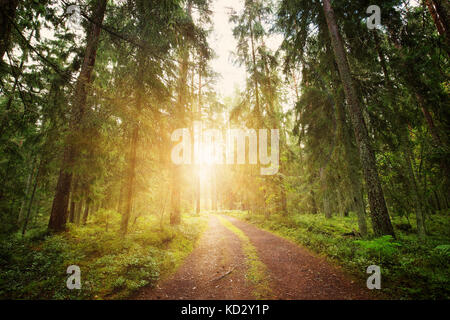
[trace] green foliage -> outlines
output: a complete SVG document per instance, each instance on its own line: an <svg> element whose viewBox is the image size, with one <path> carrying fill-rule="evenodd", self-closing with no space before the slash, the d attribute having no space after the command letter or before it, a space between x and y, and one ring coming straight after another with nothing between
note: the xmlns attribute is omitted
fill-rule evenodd
<svg viewBox="0 0 450 320"><path fill-rule="evenodd" d="M368 239L356 239L352 236L345 236L357 228L356 217L352 214L348 217L335 217L326 220L322 215L298 214L285 217L276 214L268 216L244 213L239 211L227 211L226 214L248 221L279 235L290 239L312 250L329 258L331 262L341 265L349 272L360 278L362 282L367 279L366 270L369 265L380 265L383 275L382 292L398 299L450 299L450 268L449 249L450 237L448 233L450 222L447 214L434 215L429 222L430 228L434 232L424 241L420 240L417 235L396 230L397 236L395 240L390 236ZM400 223L402 218L394 218L394 223Z"/></svg>
<svg viewBox="0 0 450 320"><path fill-rule="evenodd" d="M77 97L75 89L91 25L85 18L77 28L67 27L67 3L55 0L19 0L7 52L0 57L0 277L0 296L12 298L98 298L121 297L172 272L192 248L202 221L187 216L179 227L166 227L165 222L173 180L182 187L181 208L191 210L196 170L188 169L175 180L170 162L172 128L189 127L201 116L205 127L280 128L280 170L276 176L259 176L252 166L212 166L220 207L248 210L262 215L246 216L249 220L321 252L352 270L363 270L368 264L380 263L391 282L390 290L402 297L448 297L448 277L450 228L448 210L450 137L448 44L438 32L426 5L411 5L412 1L382 1L383 29L370 32L364 22L370 1L332 1L339 29L362 110L362 116L376 154L376 164L385 199L398 234L395 240L387 237L360 240L348 235L357 230L355 216L325 219L320 215L363 211L368 195L351 119L333 51L321 1L299 0L246 0L241 11L229 14L237 44L234 60L246 69L246 88L236 88L236 95L222 100L213 88L216 77L208 62L213 55L209 46L210 0L166 0L108 1L104 23L95 55L95 65L86 90ZM45 231L67 145L74 146L76 158L65 163L74 178L64 189L75 224L68 223L69 232L50 237ZM67 292L63 280L68 264L79 264L86 280L82 291ZM423 212L428 238L419 242L409 215ZM133 201L127 238L117 237L126 201ZM279 51L269 45L275 32L284 34ZM86 209L89 225L80 228L79 217ZM90 1L81 12L87 16L98 1ZM83 110L72 110L74 99L84 102ZM138 160L134 168L131 161L134 140ZM130 171L135 173L133 185L128 185ZM289 212L315 213L289 216ZM24 229L24 240L16 233Z"/></svg>
<svg viewBox="0 0 450 320"><path fill-rule="evenodd" d="M433 254L437 257L443 260L441 262L449 264L450 262L450 245L438 245L440 246L436 246L433 250Z"/></svg>
<svg viewBox="0 0 450 320"><path fill-rule="evenodd" d="M389 235L369 240L356 240L355 243L357 243L363 248L367 250L372 253L378 254L380 258L381 263L381 256L384 259L388 259L394 255L397 251L397 247L401 247L401 244L393 241L393 237Z"/></svg>
<svg viewBox="0 0 450 320"><path fill-rule="evenodd" d="M0 264L2 271L0 282L0 297L14 299L106 299L127 297L140 288L148 285L153 286L162 277L170 275L192 249L195 242L205 226L205 219L201 217L185 217L184 222L178 227L165 226L163 230L159 230L159 224L154 217L146 217L136 227L135 231L124 238L120 237L117 232L105 231L104 227L94 224L83 227L72 226L66 234L40 237L28 237L24 239L14 236L0 241ZM78 265L81 270L82 290L67 290L66 285L67 275L66 270L69 265ZM110 211L111 216L118 214ZM115 229L119 226L112 224Z"/></svg>

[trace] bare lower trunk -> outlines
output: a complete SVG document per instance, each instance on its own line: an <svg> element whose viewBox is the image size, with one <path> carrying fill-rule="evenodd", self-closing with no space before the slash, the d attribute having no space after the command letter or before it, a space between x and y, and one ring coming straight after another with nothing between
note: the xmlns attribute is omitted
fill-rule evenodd
<svg viewBox="0 0 450 320"><path fill-rule="evenodd" d="M317 214L317 206L315 197L315 193L312 189L310 193L311 200L311 204L312 212L313 214Z"/></svg>
<svg viewBox="0 0 450 320"><path fill-rule="evenodd" d="M29 221L33 203L36 192L37 187L39 180L39 176L40 168L38 168L35 179L35 181L32 192L28 207L27 212L23 226L22 232L22 236L24 236L26 232L27 226Z"/></svg>
<svg viewBox="0 0 450 320"><path fill-rule="evenodd" d="M170 220L170 224L172 225L176 225L180 223L181 222L180 209L181 196L180 193L180 186L181 170L180 166L173 165L172 170L171 169L172 177L172 192L171 203Z"/></svg>
<svg viewBox="0 0 450 320"><path fill-rule="evenodd" d="M73 198L73 194L72 193L72 197L70 205L69 217L69 221L70 223L74 223L75 211L75 202Z"/></svg>
<svg viewBox="0 0 450 320"><path fill-rule="evenodd" d="M287 199L286 192L282 179L281 184L281 209L282 215L286 215L288 213L287 210Z"/></svg>
<svg viewBox="0 0 450 320"><path fill-rule="evenodd" d="M53 200L52 208L48 227L51 231L55 232L64 231L65 229L67 217L67 210L70 190L72 178L72 173L66 168L71 166L73 162L73 148L69 145L64 152L63 165L60 171L57 184L55 196Z"/></svg>
<svg viewBox="0 0 450 320"><path fill-rule="evenodd" d="M123 187L121 184L120 188L118 200L116 210L117 212L121 213L122 208L123 192Z"/></svg>
<svg viewBox="0 0 450 320"><path fill-rule="evenodd" d="M35 164L36 158L34 157L32 162L31 171L28 176L27 181L25 192L25 193L22 200L18 217L18 221L17 225L20 226L21 226L23 222L24 216L23 216L26 203L31 186L32 178L34 174L35 168Z"/></svg>
<svg viewBox="0 0 450 320"><path fill-rule="evenodd" d="M127 186L126 203L123 215L122 214L121 229L121 234L126 235L128 227L129 219L131 215L133 201L134 189L136 170L137 143L139 131L138 125L136 124L132 134L130 155L129 158L129 165L127 182Z"/></svg>
<svg viewBox="0 0 450 320"><path fill-rule="evenodd" d="M352 189L354 196L354 209L356 213L357 217L359 230L362 236L365 237L368 235L366 216L365 208L363 198L363 192L361 184L359 180L357 183L352 185L353 189Z"/></svg>
<svg viewBox="0 0 450 320"><path fill-rule="evenodd" d="M75 218L74 216L75 222L75 224L78 225L80 224L82 208L83 206L83 199L80 199L76 207L75 214Z"/></svg>
<svg viewBox="0 0 450 320"><path fill-rule="evenodd" d="M201 196L201 184L200 169L200 165L197 165L195 178L196 200L196 214L198 215L200 214ZM201 121L202 96L202 70L203 69L199 68L199 78L198 99L198 105L195 114L194 113L195 120L200 121ZM194 157L194 151L192 154L193 154Z"/></svg>
<svg viewBox="0 0 450 320"><path fill-rule="evenodd" d="M196 199L196 214L198 215L200 214L201 196L201 185L199 169L200 170L198 167L195 178L196 182L196 186L195 190L196 194L195 193Z"/></svg>
<svg viewBox="0 0 450 320"><path fill-rule="evenodd" d="M212 209L213 211L217 211L217 187L215 166L213 164L211 174L211 189L212 205Z"/></svg>
<svg viewBox="0 0 450 320"><path fill-rule="evenodd" d="M72 104L72 117L70 125L70 133L67 139L64 152L64 156L59 175L48 227L49 231L59 232L65 229L69 196L72 180L72 172L75 160L78 154L75 145L73 136L81 127L86 109L86 104L89 86L92 81L91 77L95 62L99 38L102 24L106 8L107 0L97 0L95 9L92 14L92 19L94 22L91 26L87 41L87 45L81 70L76 83Z"/></svg>
<svg viewBox="0 0 450 320"><path fill-rule="evenodd" d="M329 195L327 191L325 191L323 202L324 213L326 218L329 219L333 218L332 217L332 212L330 204L330 200Z"/></svg>
<svg viewBox="0 0 450 320"><path fill-rule="evenodd" d="M82 224L85 225L86 225L89 213L90 203L89 199L88 201L87 199L84 212L82 220Z"/></svg>
<svg viewBox="0 0 450 320"><path fill-rule="evenodd" d="M68 219L70 223L74 223L75 221L75 214L76 216L75 210L76 204L75 199L77 195L78 187L78 183L76 178L74 184L73 182L72 190L70 196L70 208L69 212Z"/></svg>

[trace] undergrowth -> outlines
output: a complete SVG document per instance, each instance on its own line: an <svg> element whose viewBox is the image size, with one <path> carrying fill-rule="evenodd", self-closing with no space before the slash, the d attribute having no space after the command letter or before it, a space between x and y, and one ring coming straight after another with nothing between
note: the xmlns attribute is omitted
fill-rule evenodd
<svg viewBox="0 0 450 320"><path fill-rule="evenodd" d="M357 221L355 216L326 218L320 215L304 214L298 214L283 216L277 214L269 215L257 215L239 211L227 211L223 213L251 222L260 227L292 240L309 248L316 253L322 254L343 267L350 273L360 278L364 283L368 276L366 272L368 266L377 265L381 266L382 282L382 292L394 299L450 299L450 221L448 213L434 214L427 222L428 235L425 240L421 240L416 236L414 224L410 229L405 227L406 222L397 217L393 217L393 223L396 230L396 240L389 236L378 238L370 237L366 240L351 234L357 229Z"/></svg>
<svg viewBox="0 0 450 320"><path fill-rule="evenodd" d="M0 240L0 266L1 270L0 287L0 298L5 299L114 299L125 298L144 286L154 286L158 280L171 274L191 251L197 238L207 225L204 217L184 216L180 225L173 227L167 224L161 229L157 220L154 216L141 217L131 229L128 235L124 237L119 236L120 215L116 211L106 211L97 215L98 219L105 215L109 216L107 226L99 220L85 226L69 225L69 231L58 235L48 235L44 230L35 230L23 239L18 235ZM66 286L68 275L66 271L69 265L78 265L81 270L81 290L69 290Z"/></svg>

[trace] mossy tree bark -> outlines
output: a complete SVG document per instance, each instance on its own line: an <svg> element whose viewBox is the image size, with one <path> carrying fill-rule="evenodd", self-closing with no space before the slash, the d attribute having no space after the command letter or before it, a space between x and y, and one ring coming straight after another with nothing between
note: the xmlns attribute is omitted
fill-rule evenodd
<svg viewBox="0 0 450 320"><path fill-rule="evenodd" d="M395 236L388 212L375 161L375 154L371 145L363 114L352 77L346 54L330 0L323 0L323 7L330 35L336 62L338 67L346 98L348 104L356 138L359 148L361 163L368 191L368 195L371 214L372 225L376 236L387 235Z"/></svg>

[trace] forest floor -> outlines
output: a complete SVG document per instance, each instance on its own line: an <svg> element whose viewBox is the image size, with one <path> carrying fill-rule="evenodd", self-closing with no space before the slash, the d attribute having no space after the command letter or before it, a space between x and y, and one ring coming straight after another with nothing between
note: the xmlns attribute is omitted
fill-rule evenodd
<svg viewBox="0 0 450 320"><path fill-rule="evenodd" d="M375 299L374 295L366 288L365 284L344 273L341 269L292 242L233 217L218 215L210 215L207 229L198 241L197 246L173 275L157 284L155 288L149 287L143 288L132 298L139 299L193 300L206 299L281 299L285 300L294 299Z"/></svg>

